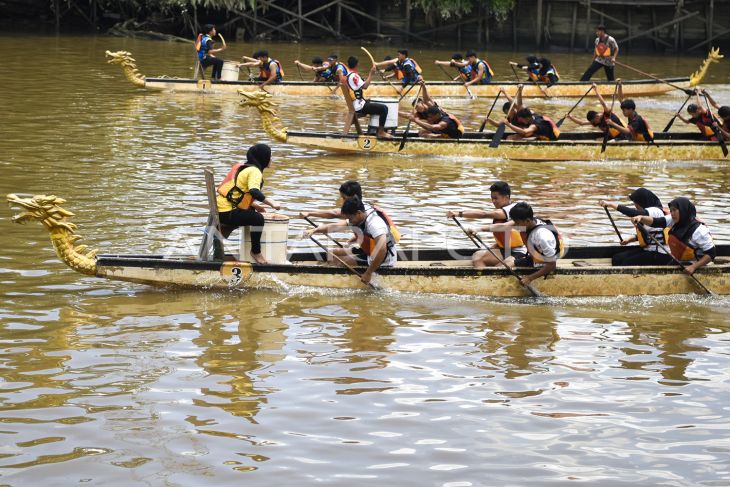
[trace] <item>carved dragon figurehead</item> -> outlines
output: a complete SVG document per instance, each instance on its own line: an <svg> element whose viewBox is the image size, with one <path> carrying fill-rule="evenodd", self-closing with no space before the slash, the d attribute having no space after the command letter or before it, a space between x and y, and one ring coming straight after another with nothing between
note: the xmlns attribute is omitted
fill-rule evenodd
<svg viewBox="0 0 730 487"><path fill-rule="evenodd" d="M51 240L60 259L73 269L83 274L96 275L96 250L87 251L87 245L74 246L75 242L83 238L75 233L76 225L67 220L74 215L60 206L67 201L54 195L38 195L28 198L20 197L14 194L8 194L7 200L11 208L23 211L11 217L14 223L23 224L34 220L42 223L49 232Z"/></svg>
<svg viewBox="0 0 730 487"><path fill-rule="evenodd" d="M253 106L259 111L264 128L271 137L282 142L286 142L287 134L287 129L281 125L281 121L276 114L276 107L272 100L272 96L264 91L249 91L239 90L239 94L242 98L240 102L240 106Z"/></svg>
<svg viewBox="0 0 730 487"><path fill-rule="evenodd" d="M137 70L136 61L132 56L130 52L124 51L120 51L112 52L107 50L105 53L108 64L119 64L128 80L136 86L141 87L145 87L145 77Z"/></svg>
<svg viewBox="0 0 730 487"><path fill-rule="evenodd" d="M702 80L706 74L709 68L712 63L718 63L724 56L720 53L719 48L711 48L708 54L708 56L703 62L699 69L690 76L690 86L693 87L697 86Z"/></svg>

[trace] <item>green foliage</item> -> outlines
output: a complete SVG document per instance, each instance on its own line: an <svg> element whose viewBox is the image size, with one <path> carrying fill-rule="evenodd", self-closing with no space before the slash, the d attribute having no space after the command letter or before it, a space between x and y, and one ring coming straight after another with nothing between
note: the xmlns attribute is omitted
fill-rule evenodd
<svg viewBox="0 0 730 487"><path fill-rule="evenodd" d="M448 19L453 17L458 19L472 12L480 2L480 0L413 0L413 6L422 9L427 16L433 15L437 15L444 19ZM500 20L504 20L513 8L516 0L481 0L488 10L490 15Z"/></svg>

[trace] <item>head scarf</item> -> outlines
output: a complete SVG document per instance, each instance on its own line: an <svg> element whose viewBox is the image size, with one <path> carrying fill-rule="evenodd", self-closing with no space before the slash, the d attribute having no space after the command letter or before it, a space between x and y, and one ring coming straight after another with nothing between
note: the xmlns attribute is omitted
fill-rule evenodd
<svg viewBox="0 0 730 487"><path fill-rule="evenodd" d="M269 146L265 144L256 144L248 149L246 157L247 161L245 166L255 166L262 171L269 166L271 158L271 150Z"/></svg>
<svg viewBox="0 0 730 487"><path fill-rule="evenodd" d="M679 221L675 221L669 233L685 243L691 238L694 232L701 223L696 217L696 208L688 198L684 197L674 198L669 204L669 207L678 209L680 214Z"/></svg>
<svg viewBox="0 0 730 487"><path fill-rule="evenodd" d="M662 204L659 198L651 191L645 188L641 187L633 191L629 196L630 200L645 209L652 207L655 207L660 209L662 208Z"/></svg>

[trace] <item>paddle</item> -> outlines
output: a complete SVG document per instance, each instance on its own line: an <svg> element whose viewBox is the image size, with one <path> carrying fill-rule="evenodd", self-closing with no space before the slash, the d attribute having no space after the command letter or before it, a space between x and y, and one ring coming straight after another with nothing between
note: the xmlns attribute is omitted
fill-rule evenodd
<svg viewBox="0 0 730 487"><path fill-rule="evenodd" d="M326 254L330 255L340 262L344 266L354 274L361 278L362 274L343 260L338 256L332 252L320 242L312 236L310 234L309 238L317 245L324 250ZM374 290L379 290L381 289L370 282L367 282L368 286Z"/></svg>
<svg viewBox="0 0 730 487"><path fill-rule="evenodd" d="M681 112L685 106L692 96L692 94L690 94L683 103L678 110L670 120L664 129L663 132L668 132L677 117Z"/></svg>
<svg viewBox="0 0 730 487"><path fill-rule="evenodd" d="M606 130L603 137L600 153L604 153L605 152L610 135L610 126L606 122ZM609 120L615 105L616 96L619 85L617 81L612 98L611 108L609 111Z"/></svg>
<svg viewBox="0 0 730 487"><path fill-rule="evenodd" d="M328 234L325 234L329 239L341 248L344 248L342 244ZM304 217L304 218L311 226L316 228L318 225L312 221L309 217Z"/></svg>
<svg viewBox="0 0 730 487"><path fill-rule="evenodd" d="M644 76L646 76L655 80L661 82L670 86L678 90L682 91L688 95L694 94L692 90L680 87L663 79L654 76L631 66L625 64L618 61L613 61L618 65L636 72Z"/></svg>
<svg viewBox="0 0 730 487"><path fill-rule="evenodd" d="M517 279L521 286L525 288L535 297L542 297L542 293L535 289L531 284L526 285L521 282L522 277L518 274L484 243L478 235L473 236L468 233L456 216L451 217L462 231L470 238L477 248L484 248L501 264Z"/></svg>
<svg viewBox="0 0 730 487"><path fill-rule="evenodd" d="M403 136L399 145L398 152L400 152L404 147L406 143L408 134L412 121L410 118L406 126ZM422 86L419 85L419 89L416 96L416 100L419 98Z"/></svg>
<svg viewBox="0 0 730 487"><path fill-rule="evenodd" d="M722 150L724 156L727 157L728 155L728 149L726 145L722 134L717 127L718 121L710 109L710 105L706 95L704 97L708 113L710 116L713 123L711 126L713 132L719 143Z"/></svg>
<svg viewBox="0 0 730 487"><path fill-rule="evenodd" d="M414 83L409 86L409 87L400 97L398 100L399 103L412 89L417 83ZM419 90L416 99L420 95L420 91L421 89L419 86Z"/></svg>
<svg viewBox="0 0 730 487"><path fill-rule="evenodd" d="M361 49L367 54L371 61L374 67L376 67L376 71L380 74L381 78L385 81L395 90L398 95L400 95L400 92L397 87L384 76L382 72L378 69L377 68L377 64L374 59L372 55L366 48L361 46Z"/></svg>
<svg viewBox="0 0 730 487"><path fill-rule="evenodd" d="M672 260L704 290L706 294L711 295L716 295L710 290L693 274L686 273L686 269L682 263L672 255L669 249L668 249L654 237L654 235L647 230L641 223L635 224L639 229L639 224L644 230L646 235L648 235L651 240L668 255L669 255Z"/></svg>
<svg viewBox="0 0 730 487"><path fill-rule="evenodd" d="M607 206L603 207L612 225L621 243L622 241L623 243L623 238L617 226L616 225L614 220L612 216L609 211Z"/></svg>
<svg viewBox="0 0 730 487"><path fill-rule="evenodd" d="M479 132L483 132L485 128L487 121L489 118L497 102L501 95L501 91L500 90L495 98L490 108L486 117L482 123L479 129Z"/></svg>
<svg viewBox="0 0 730 487"><path fill-rule="evenodd" d="M489 145L491 149L492 148L497 148L500 144L505 132L506 128L506 124L502 121L495 132ZM521 89L520 87L512 101L506 115L508 117L513 108L516 101L520 93Z"/></svg>
<svg viewBox="0 0 730 487"><path fill-rule="evenodd" d="M300 67L298 63L296 65L299 76L301 81L304 81L303 75L302 75Z"/></svg>
<svg viewBox="0 0 730 487"><path fill-rule="evenodd" d="M556 125L559 127L563 124L565 120L574 110L591 91L592 91L593 87L591 86L572 108L559 120L557 121Z"/></svg>

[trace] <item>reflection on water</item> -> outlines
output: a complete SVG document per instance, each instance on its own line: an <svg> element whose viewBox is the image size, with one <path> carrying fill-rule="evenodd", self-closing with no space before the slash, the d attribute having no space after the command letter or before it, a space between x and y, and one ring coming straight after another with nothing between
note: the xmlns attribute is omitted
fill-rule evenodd
<svg viewBox="0 0 730 487"><path fill-rule="evenodd" d="M172 292L78 276L58 262L41 226L15 226L2 212L0 267L0 483L14 485L198 485L204 483L275 485L299 483L414 485L462 485L509 484L562 485L573 479L597 485L722 485L730 483L727 467L728 300L690 297L555 300L541 303L341 292L334 295L300 288L284 293ZM6 59L5 70L26 75L5 80L7 118L0 138L1 192L56 193L66 199L86 243L107 252L195 254L206 212L201 168L212 167L220 177L255 142L266 139L255 112L239 108L234 97L147 93L128 86L117 67L104 64L103 50L132 50L143 73L188 76L190 46L101 38L4 38L8 52L24 52ZM447 207L489 207L488 186L497 178L510 181L516 198L529 200L543 216L557 220L574 245L610 243L616 239L595 200L605 197L623 198L636 186L652 187L664 201L681 194L694 198L718 242L729 240L727 163L602 163L528 164L470 158L350 157L277 144L266 188L292 215L305 208L334 206L338 184L347 179L361 180L366 196L389 209L404 233L403 245L467 244L443 215ZM331 99L279 99L281 116L287 126L314 130L340 128L342 108ZM680 93L642 102L641 113L661 127L684 98ZM665 75L694 71L698 59L630 58L643 67ZM470 127L479 123L491 100L444 100ZM285 62L332 50L331 46L271 45ZM565 78L584 71L585 56L553 55ZM551 114L567 110L573 101L555 100L533 104ZM727 63L713 66L711 78L721 83L728 75ZM489 57L496 68L517 55L496 52ZM718 100L730 99L726 86L711 86ZM416 56L426 60L452 52L423 51ZM245 52L257 46L232 44L229 53ZM305 226L293 219L292 236ZM427 61L426 76L438 76ZM342 47L342 56L358 47Z"/></svg>

